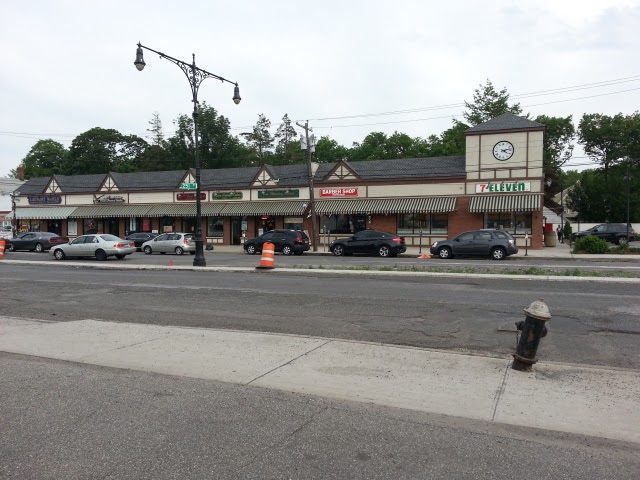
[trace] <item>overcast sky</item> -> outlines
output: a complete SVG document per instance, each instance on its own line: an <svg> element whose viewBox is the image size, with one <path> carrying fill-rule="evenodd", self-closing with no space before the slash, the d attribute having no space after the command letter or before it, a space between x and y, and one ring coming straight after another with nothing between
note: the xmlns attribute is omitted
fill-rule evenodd
<svg viewBox="0 0 640 480"><path fill-rule="evenodd" d="M137 42L187 62L195 52L197 66L239 83L242 100L239 106L232 103L233 87L210 79L204 81L198 95L229 119L235 135L249 130L262 112L276 125L286 112L293 121L309 120L317 136L327 135L346 146L361 141L370 131L401 132L425 138L449 128L453 117L461 118L463 100L471 101L475 89L489 78L497 88L505 87L530 115L573 116L576 123L584 113L629 114L637 110L640 98L640 69L637 61L640 50L640 1L624 0L451 1L445 2L387 0L302 2L290 1L107 1L3 1L0 34L2 73L0 77L0 177L16 167L38 139L51 137L68 147L75 136L93 127L113 128L123 133L144 136L153 112L159 112L167 136L171 136L175 117L192 112L189 84L178 67L146 51L146 69L139 73L133 65ZM417 111L390 115L370 115L407 110ZM572 163L585 164L585 158L575 158ZM557 93L537 93L560 89Z"/></svg>

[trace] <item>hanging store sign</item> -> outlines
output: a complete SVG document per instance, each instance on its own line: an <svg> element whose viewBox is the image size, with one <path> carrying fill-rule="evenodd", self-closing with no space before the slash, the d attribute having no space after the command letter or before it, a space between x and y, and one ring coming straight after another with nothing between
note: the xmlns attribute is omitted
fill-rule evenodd
<svg viewBox="0 0 640 480"><path fill-rule="evenodd" d="M176 196L176 200L181 201L195 201L196 199L196 193L177 193ZM200 193L200 200L206 200L206 193Z"/></svg>
<svg viewBox="0 0 640 480"><path fill-rule="evenodd" d="M320 197L341 197L358 196L358 188L320 188Z"/></svg>
<svg viewBox="0 0 640 480"><path fill-rule="evenodd" d="M211 200L235 200L243 198L243 193L240 191L226 191L222 192L211 192Z"/></svg>
<svg viewBox="0 0 640 480"><path fill-rule="evenodd" d="M62 199L60 195L27 195L29 205L30 204L62 204Z"/></svg>
<svg viewBox="0 0 640 480"><path fill-rule="evenodd" d="M299 197L299 189L280 189L276 190L258 190L258 198L261 199L284 198L294 198Z"/></svg>
<svg viewBox="0 0 640 480"><path fill-rule="evenodd" d="M121 195L117 195L105 194L103 195L94 195L94 199L93 202L96 203L120 203L125 202L125 197Z"/></svg>
<svg viewBox="0 0 640 480"><path fill-rule="evenodd" d="M504 193L527 192L531 191L531 182L504 182L500 183L484 183L476 184L476 193Z"/></svg>

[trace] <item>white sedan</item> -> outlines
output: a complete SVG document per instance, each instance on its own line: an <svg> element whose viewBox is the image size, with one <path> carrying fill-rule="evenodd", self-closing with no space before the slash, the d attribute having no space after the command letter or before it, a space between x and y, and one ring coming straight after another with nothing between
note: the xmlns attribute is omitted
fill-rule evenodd
<svg viewBox="0 0 640 480"><path fill-rule="evenodd" d="M81 235L67 244L57 245L49 251L57 260L63 260L68 257L94 257L98 260L102 261L106 260L109 256L114 256L118 259L123 259L137 250L133 241L125 240L113 235L106 234Z"/></svg>

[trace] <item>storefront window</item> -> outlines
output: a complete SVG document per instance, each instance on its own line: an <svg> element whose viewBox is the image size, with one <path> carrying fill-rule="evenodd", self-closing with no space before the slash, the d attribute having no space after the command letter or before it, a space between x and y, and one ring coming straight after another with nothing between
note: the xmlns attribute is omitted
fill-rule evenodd
<svg viewBox="0 0 640 480"><path fill-rule="evenodd" d="M367 215L357 215L335 214L328 216L323 216L321 219L321 225L322 233L339 234L351 234L367 229Z"/></svg>
<svg viewBox="0 0 640 480"><path fill-rule="evenodd" d="M446 235L448 231L448 214L418 213L413 213L409 214L399 214L397 221L397 233L401 235L419 235L421 230L423 235L436 234L442 234Z"/></svg>
<svg viewBox="0 0 640 480"><path fill-rule="evenodd" d="M40 220L18 220L18 227L17 227L19 232L40 232Z"/></svg>
<svg viewBox="0 0 640 480"><path fill-rule="evenodd" d="M511 234L531 234L532 230L532 213L508 213L502 212L500 213L487 213L485 219L485 228L492 228L504 230Z"/></svg>
<svg viewBox="0 0 640 480"><path fill-rule="evenodd" d="M218 217L208 217L207 228L207 237L223 237L224 228L223 227L223 220Z"/></svg>
<svg viewBox="0 0 640 480"><path fill-rule="evenodd" d="M166 217L162 217L160 224L160 233L172 232L175 231L175 217L170 217L164 216Z"/></svg>
<svg viewBox="0 0 640 480"><path fill-rule="evenodd" d="M83 233L86 234L94 234L98 233L98 224L96 220L94 219L84 219L83 222L83 228L84 226Z"/></svg>
<svg viewBox="0 0 640 480"><path fill-rule="evenodd" d="M303 230L304 226L303 217L285 217L284 220L284 229L299 230Z"/></svg>

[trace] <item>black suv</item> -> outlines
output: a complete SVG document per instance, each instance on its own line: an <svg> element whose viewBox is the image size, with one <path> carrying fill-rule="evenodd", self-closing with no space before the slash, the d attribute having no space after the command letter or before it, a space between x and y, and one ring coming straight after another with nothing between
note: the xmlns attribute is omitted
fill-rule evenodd
<svg viewBox="0 0 640 480"><path fill-rule="evenodd" d="M356 233L352 237L334 240L330 246L330 250L335 256L350 255L355 253L372 254L376 254L382 257L395 256L406 251L405 239L395 234L368 229Z"/></svg>
<svg viewBox="0 0 640 480"><path fill-rule="evenodd" d="M595 226L589 229L575 233L571 236L572 241L586 236L591 235L601 238L609 242L621 245L627 244L630 241L635 241L636 233L631 225L629 225L628 230L629 238L627 238L627 225L623 223L603 223Z"/></svg>
<svg viewBox="0 0 640 480"><path fill-rule="evenodd" d="M246 252L252 255L262 251L263 245L266 241L274 244L276 252L280 252L286 255L294 254L299 255L309 250L310 246L309 238L304 231L296 230L291 230L277 229L265 233L258 237L251 238L246 240L243 247Z"/></svg>
<svg viewBox="0 0 640 480"><path fill-rule="evenodd" d="M450 240L438 241L434 242L430 248L430 253L444 259L452 258L456 255L467 255L471 256L486 255L496 260L501 260L510 255L519 253L514 238L508 233L502 230L488 229L482 229L473 231L465 232Z"/></svg>

